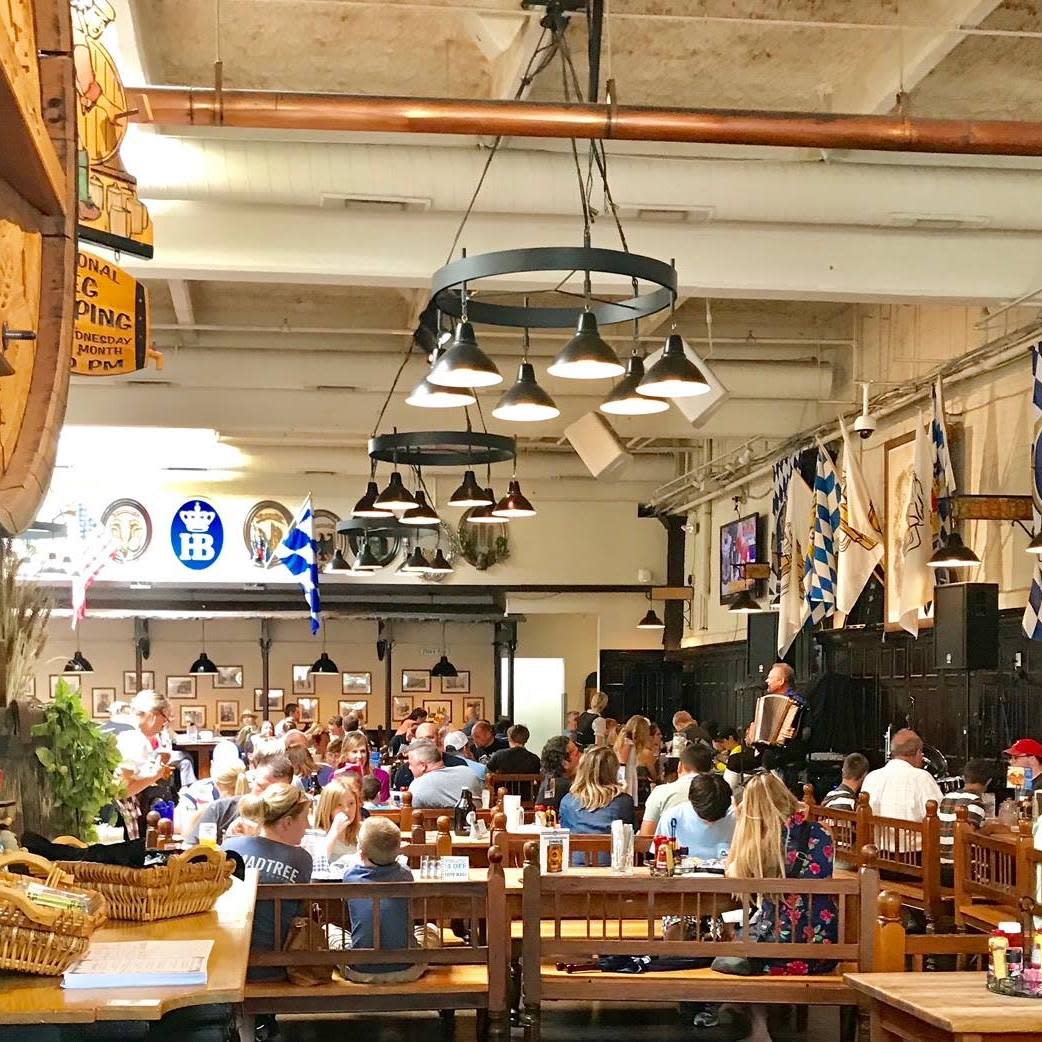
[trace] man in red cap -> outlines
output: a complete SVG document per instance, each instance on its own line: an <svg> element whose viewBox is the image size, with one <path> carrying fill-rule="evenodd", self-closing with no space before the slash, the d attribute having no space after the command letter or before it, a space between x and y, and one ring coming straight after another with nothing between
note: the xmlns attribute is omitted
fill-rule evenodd
<svg viewBox="0 0 1042 1042"><path fill-rule="evenodd" d="M1020 738L1010 747L1003 752L1011 757L1010 766L1023 767L1031 772L1034 783L1032 788L1037 790L1042 784L1042 743L1034 739L1028 738Z"/></svg>

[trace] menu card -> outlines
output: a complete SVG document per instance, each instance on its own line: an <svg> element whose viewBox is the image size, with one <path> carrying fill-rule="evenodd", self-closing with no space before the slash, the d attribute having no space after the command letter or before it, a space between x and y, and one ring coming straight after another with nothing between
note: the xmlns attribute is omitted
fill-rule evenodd
<svg viewBox="0 0 1042 1042"><path fill-rule="evenodd" d="M207 964L214 940L185 941L92 942L85 956L64 973L62 987L69 989L191 985L205 984L207 980Z"/></svg>

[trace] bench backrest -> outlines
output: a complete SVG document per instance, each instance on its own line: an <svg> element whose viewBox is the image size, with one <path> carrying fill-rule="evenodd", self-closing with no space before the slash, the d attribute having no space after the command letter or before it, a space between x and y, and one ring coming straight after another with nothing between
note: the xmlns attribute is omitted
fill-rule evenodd
<svg viewBox="0 0 1042 1042"><path fill-rule="evenodd" d="M489 772L486 777L485 784L495 796L501 788L506 794L519 795L523 806L530 808L534 805L541 781L541 773L497 773Z"/></svg>
<svg viewBox="0 0 1042 1042"><path fill-rule="evenodd" d="M1012 838L985 835L969 824L965 807L958 807L956 811L956 819L953 848L956 906L970 903L975 899L1016 909L1027 876L1024 846L1030 846L1030 837L1021 836Z"/></svg>
<svg viewBox="0 0 1042 1042"><path fill-rule="evenodd" d="M815 801L813 785L808 784L803 787L808 819L819 822L829 829L833 837L836 862L856 866L864 863L863 849L867 833L866 818L871 817L867 794L858 794L855 810L824 806Z"/></svg>
<svg viewBox="0 0 1042 1042"><path fill-rule="evenodd" d="M603 866L610 863L611 847L611 836L606 834L591 834L569 833L569 853L574 865L578 863L591 867ZM511 833L501 828L492 832L491 842L502 854L505 867L523 867L525 863L525 846L539 838L531 833ZM652 846L653 838L634 835L634 862L641 863L644 855Z"/></svg>

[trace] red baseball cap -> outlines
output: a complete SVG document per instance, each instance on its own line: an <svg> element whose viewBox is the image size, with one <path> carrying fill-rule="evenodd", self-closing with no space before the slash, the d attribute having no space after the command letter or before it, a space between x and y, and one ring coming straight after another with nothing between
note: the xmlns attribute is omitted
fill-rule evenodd
<svg viewBox="0 0 1042 1042"><path fill-rule="evenodd" d="M1004 751L1006 755L1015 756L1032 756L1042 759L1042 743L1034 739L1026 738L1020 738L1013 745Z"/></svg>

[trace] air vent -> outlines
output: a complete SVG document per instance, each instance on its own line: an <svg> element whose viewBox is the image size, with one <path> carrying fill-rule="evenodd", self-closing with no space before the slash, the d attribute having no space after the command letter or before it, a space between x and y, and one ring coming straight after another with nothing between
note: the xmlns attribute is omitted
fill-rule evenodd
<svg viewBox="0 0 1042 1042"><path fill-rule="evenodd" d="M355 194L347 195L324 193L320 196L320 207L324 209L387 212L416 212L430 210L432 201L426 197L408 197Z"/></svg>
<svg viewBox="0 0 1042 1042"><path fill-rule="evenodd" d="M978 215L918 214L908 213L890 213L888 217L888 223L894 226L926 230L948 231L957 230L978 229L986 227L990 224L990 217Z"/></svg>
<svg viewBox="0 0 1042 1042"><path fill-rule="evenodd" d="M711 222L715 213L715 208L711 206L670 206L635 204L625 204L620 207L620 214L623 219L638 220L659 223L681 223L698 224Z"/></svg>
<svg viewBox="0 0 1042 1042"><path fill-rule="evenodd" d="M169 387L173 386L173 382L168 380L158 380L132 379L124 382L124 386L147 387Z"/></svg>
<svg viewBox="0 0 1042 1042"><path fill-rule="evenodd" d="M314 390L320 392L334 392L338 393L351 392L356 392L360 390L360 386L352 385L328 384L326 385L316 385Z"/></svg>

